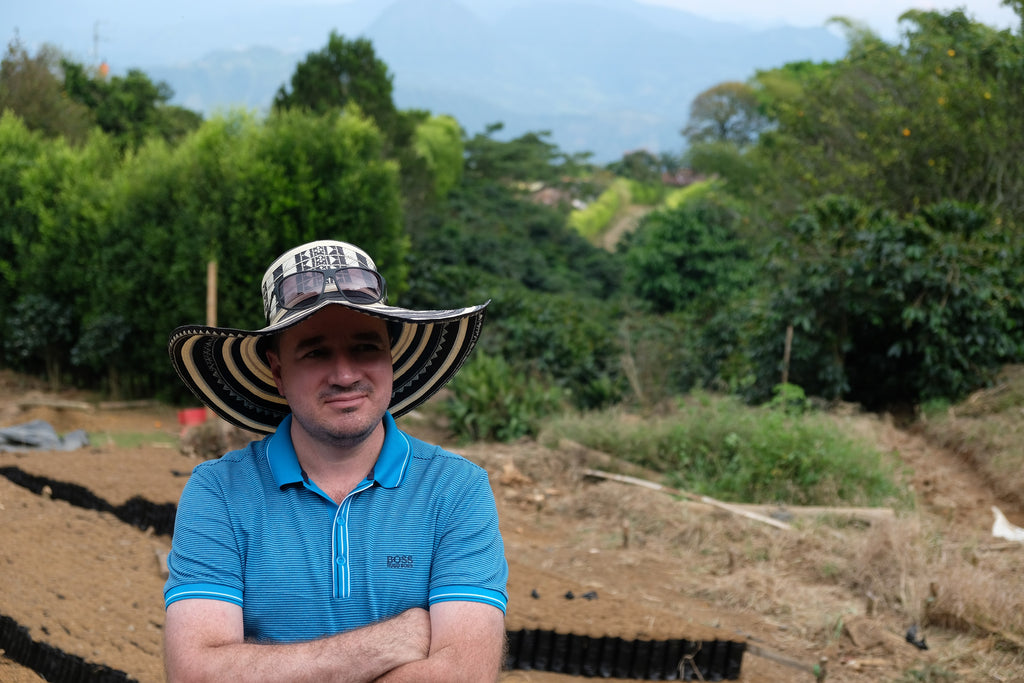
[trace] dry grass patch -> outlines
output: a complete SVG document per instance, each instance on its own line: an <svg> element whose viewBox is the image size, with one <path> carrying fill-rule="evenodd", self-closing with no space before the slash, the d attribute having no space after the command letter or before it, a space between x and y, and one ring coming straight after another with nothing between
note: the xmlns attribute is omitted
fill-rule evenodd
<svg viewBox="0 0 1024 683"><path fill-rule="evenodd" d="M993 386L974 393L961 403L933 414L924 413L916 428L932 442L957 453L983 474L997 496L1018 505L1024 505L1024 365L1012 365L1003 369Z"/></svg>

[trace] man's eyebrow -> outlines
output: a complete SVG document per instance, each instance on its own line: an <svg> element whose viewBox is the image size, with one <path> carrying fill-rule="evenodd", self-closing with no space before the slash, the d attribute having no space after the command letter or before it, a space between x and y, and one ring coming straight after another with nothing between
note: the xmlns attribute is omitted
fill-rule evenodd
<svg viewBox="0 0 1024 683"><path fill-rule="evenodd" d="M385 343L386 337L379 332L370 330L372 331L359 332L352 335L353 340L361 342ZM300 339L296 344L296 350L299 351L319 346L325 343L327 339L327 335L316 335L311 337Z"/></svg>
<svg viewBox="0 0 1024 683"><path fill-rule="evenodd" d="M326 335L316 335L316 336L300 339L296 344L296 351L300 351L309 348L318 346L324 343L326 339Z"/></svg>
<svg viewBox="0 0 1024 683"><path fill-rule="evenodd" d="M353 339L357 341L367 342L384 343L387 337L376 331L367 331L354 334Z"/></svg>

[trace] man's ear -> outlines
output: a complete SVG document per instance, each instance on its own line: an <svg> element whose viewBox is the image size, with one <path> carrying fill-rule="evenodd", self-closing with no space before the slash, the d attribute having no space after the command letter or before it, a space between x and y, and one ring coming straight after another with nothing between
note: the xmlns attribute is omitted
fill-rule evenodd
<svg viewBox="0 0 1024 683"><path fill-rule="evenodd" d="M278 393L284 398L286 398L283 388L283 384L281 376L281 365L279 357L275 350L269 348L265 350L265 356L271 371L272 376L277 387Z"/></svg>

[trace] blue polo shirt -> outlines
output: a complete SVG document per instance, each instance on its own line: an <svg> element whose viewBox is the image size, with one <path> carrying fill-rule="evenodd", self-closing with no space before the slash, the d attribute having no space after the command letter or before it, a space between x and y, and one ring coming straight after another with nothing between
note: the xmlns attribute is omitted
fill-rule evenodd
<svg viewBox="0 0 1024 683"><path fill-rule="evenodd" d="M165 586L165 605L184 599L219 599L242 606L245 639L282 642L307 640L358 628L396 615L412 607L425 608L440 601L474 601L506 610L508 573L493 495L484 469L461 457L399 431L390 414L384 415L385 441L372 473L338 504L305 477L290 438L291 415L272 435L195 467L180 499L168 562L169 578Z"/></svg>

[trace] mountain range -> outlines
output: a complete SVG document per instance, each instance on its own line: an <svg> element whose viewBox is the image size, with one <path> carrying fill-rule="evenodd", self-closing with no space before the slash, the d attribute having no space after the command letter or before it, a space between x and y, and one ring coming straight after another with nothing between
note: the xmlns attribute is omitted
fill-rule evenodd
<svg viewBox="0 0 1024 683"><path fill-rule="evenodd" d="M92 31L91 57L106 60L115 74L133 67L142 68L152 79L167 82L176 93L172 102L209 115L235 106L265 112L279 88L286 85L298 62L326 45L331 29L349 38L368 37L393 76L395 104L454 116L471 136L495 121L504 123L501 140L530 131L551 131L550 140L566 152L592 152L594 161L606 163L636 149L677 154L685 147L680 131L686 124L694 96L723 81L749 79L758 71L801 60L822 61L843 57L846 41L828 28L755 27L709 20L680 10L628 0L360 0L298 5L287 0L224 0L216 3L180 0L162 14L140 15L136 0L106 0L103 20L90 16L82 3L36 0L31 11L46 19L47 41L66 49L72 30L80 46L84 26Z"/></svg>

